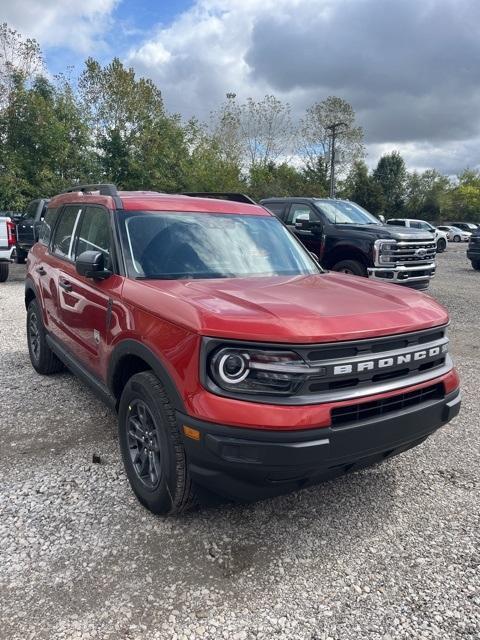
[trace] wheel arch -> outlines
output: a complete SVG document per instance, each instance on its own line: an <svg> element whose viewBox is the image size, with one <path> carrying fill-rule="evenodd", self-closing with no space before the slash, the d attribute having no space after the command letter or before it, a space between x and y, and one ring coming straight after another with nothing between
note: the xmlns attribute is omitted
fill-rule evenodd
<svg viewBox="0 0 480 640"><path fill-rule="evenodd" d="M25 291L24 295L25 305L25 309L28 310L28 307L32 300L38 299L38 295L34 284L31 279L27 279L25 283Z"/></svg>
<svg viewBox="0 0 480 640"><path fill-rule="evenodd" d="M342 245L337 247L329 254L324 266L328 269L331 269L334 265L343 260L356 260L366 267L369 267L369 261L365 253L358 248L346 245Z"/></svg>
<svg viewBox="0 0 480 640"><path fill-rule="evenodd" d="M119 343L115 348L110 358L107 374L107 384L118 404L123 390L128 381L133 375L142 371L152 370L162 383L170 398L175 409L185 413L185 406L182 398L166 367L157 354L145 345L135 339L129 339Z"/></svg>

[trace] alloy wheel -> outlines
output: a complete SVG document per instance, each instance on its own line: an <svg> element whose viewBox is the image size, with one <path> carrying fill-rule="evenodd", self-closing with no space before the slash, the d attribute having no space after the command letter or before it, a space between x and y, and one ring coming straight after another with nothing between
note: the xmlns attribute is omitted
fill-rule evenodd
<svg viewBox="0 0 480 640"><path fill-rule="evenodd" d="M31 352L36 363L38 362L40 357L40 334L38 325L38 321L36 313L31 313L29 321L28 330L28 334Z"/></svg>
<svg viewBox="0 0 480 640"><path fill-rule="evenodd" d="M128 446L132 465L139 480L149 489L155 489L160 483L162 472L160 451L159 447L157 429L152 415L146 403L139 399L131 402L128 409L127 418L127 428Z"/></svg>

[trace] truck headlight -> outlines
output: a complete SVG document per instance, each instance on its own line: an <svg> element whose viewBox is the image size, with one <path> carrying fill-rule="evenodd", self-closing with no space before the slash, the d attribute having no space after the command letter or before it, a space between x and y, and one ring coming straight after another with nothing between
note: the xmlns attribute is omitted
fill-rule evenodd
<svg viewBox="0 0 480 640"><path fill-rule="evenodd" d="M274 350L235 346L220 346L207 353L205 362L207 385L213 391L223 390L233 394L241 394L292 395L301 387L308 374L314 373L314 369L307 364L296 352L285 350Z"/></svg>

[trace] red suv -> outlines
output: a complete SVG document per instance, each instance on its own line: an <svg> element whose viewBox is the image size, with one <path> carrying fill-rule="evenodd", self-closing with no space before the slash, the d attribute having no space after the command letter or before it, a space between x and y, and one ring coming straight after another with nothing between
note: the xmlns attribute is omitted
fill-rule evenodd
<svg viewBox="0 0 480 640"><path fill-rule="evenodd" d="M89 383L100 396L118 411L120 446L128 478L139 500L154 513L175 513L191 504L197 487L239 500L251 500L292 490L386 459L419 443L458 413L460 405L459 380L448 353L447 312L432 299L418 292L339 273L326 273L276 217L261 206L240 202L147 192L118 192L112 184L75 187L51 199L38 243L29 252L25 295L28 343L32 365L41 374L53 373L65 365Z"/></svg>

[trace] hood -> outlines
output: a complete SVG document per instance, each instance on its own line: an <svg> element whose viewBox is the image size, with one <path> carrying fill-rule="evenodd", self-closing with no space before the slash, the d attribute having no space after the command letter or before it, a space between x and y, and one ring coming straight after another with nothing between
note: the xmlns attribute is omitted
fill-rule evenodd
<svg viewBox="0 0 480 640"><path fill-rule="evenodd" d="M356 231L366 235L372 236L376 239L392 238L398 240L407 240L432 241L435 239L433 234L427 231L406 227L390 225L374 224L369 225L355 224L344 224L340 225L335 225L339 228L346 230Z"/></svg>
<svg viewBox="0 0 480 640"><path fill-rule="evenodd" d="M134 304L175 324L179 324L201 335L246 340L298 343L330 342L375 337L424 329L448 323L447 311L430 297L405 287L374 282L364 278L338 273L326 273L309 276L196 280L156 281L125 281L124 296Z"/></svg>

